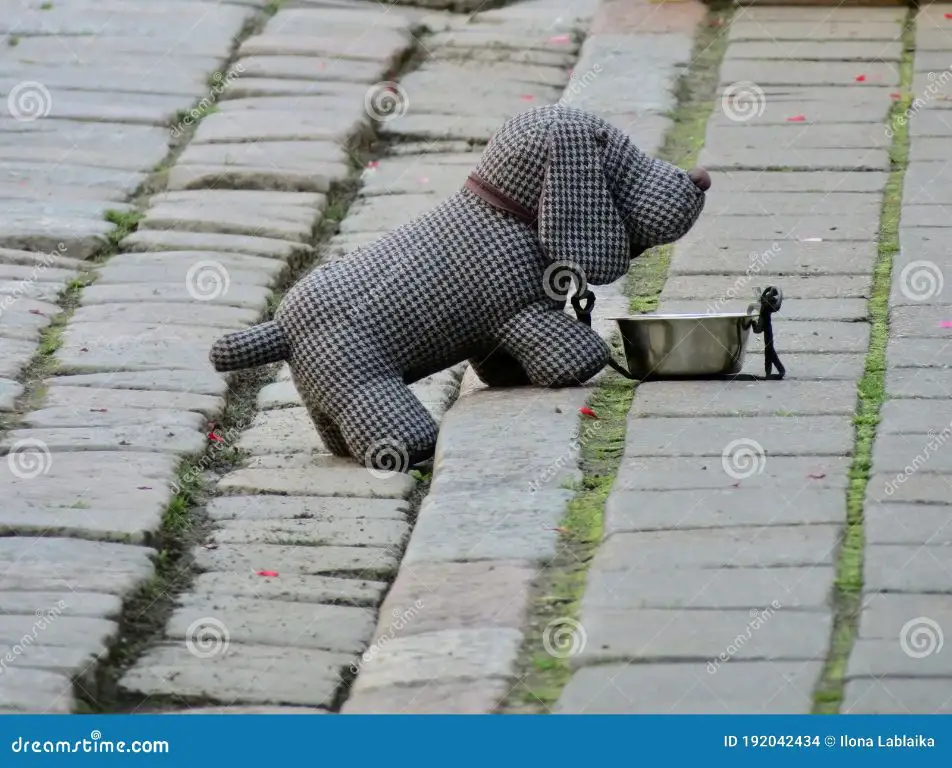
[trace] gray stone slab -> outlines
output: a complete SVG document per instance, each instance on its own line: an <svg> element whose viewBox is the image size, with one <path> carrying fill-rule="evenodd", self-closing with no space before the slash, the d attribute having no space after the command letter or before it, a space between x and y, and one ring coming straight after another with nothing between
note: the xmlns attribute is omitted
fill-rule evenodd
<svg viewBox="0 0 952 768"><path fill-rule="evenodd" d="M166 409L156 406L146 409L123 408L114 403L112 408L103 408L72 406L51 406L25 414L22 418L22 425L40 429L55 429L71 427L111 427L152 424L158 426L177 426L200 430L206 425L207 420L200 414L178 409Z"/></svg>
<svg viewBox="0 0 952 768"><path fill-rule="evenodd" d="M936 368L941 369L952 368L952 361L949 357L949 350L952 345L952 340L936 339L904 338L906 339L891 339L887 345L887 363L890 368Z"/></svg>
<svg viewBox="0 0 952 768"><path fill-rule="evenodd" d="M614 582L623 583L631 571L661 571L674 561L681 567L714 570L722 568L765 568L833 565L841 526L832 525L769 526L695 530L677 530L614 534L602 544L592 566L607 578L607 587L610 592ZM606 575L615 571L614 578Z"/></svg>
<svg viewBox="0 0 952 768"><path fill-rule="evenodd" d="M839 490L817 490L806 487L789 489L753 488L717 490L669 490L656 492L612 490L606 502L604 525L604 536L627 532L721 528L742 526L840 524L846 521L845 503Z"/></svg>
<svg viewBox="0 0 952 768"><path fill-rule="evenodd" d="M468 157L469 163L441 164L422 159L420 155L397 159L387 158L370 172L365 172L362 177L361 198L372 198L380 195L388 198L392 195L419 195L428 194L435 199L438 195L449 194L462 187L471 169L470 164L474 167L480 156L476 153L471 153ZM433 204L437 204L440 200L434 199Z"/></svg>
<svg viewBox="0 0 952 768"><path fill-rule="evenodd" d="M865 551L864 574L864 589L868 591L952 593L948 575L952 567L952 548L941 546L898 545L867 545ZM879 674L888 674L886 669Z"/></svg>
<svg viewBox="0 0 952 768"><path fill-rule="evenodd" d="M891 484L893 490L911 475L918 472L933 473L952 472L952 445L948 445L952 436L952 426L947 425L929 434L881 434L877 436L873 452L873 468L878 473L891 473L895 476ZM883 491L890 493L890 484ZM915 401L900 401L909 404Z"/></svg>
<svg viewBox="0 0 952 768"><path fill-rule="evenodd" d="M173 282L147 284L143 283L91 286L83 292L81 303L86 306L155 301L156 303L221 307L234 307L251 310L261 314L265 309L271 292L269 288L259 285L244 285L234 281L218 264L198 263L196 270L186 275L186 279ZM185 306L181 306L177 314L189 311ZM123 315L118 314L110 319L117 320Z"/></svg>
<svg viewBox="0 0 952 768"><path fill-rule="evenodd" d="M0 411L13 412L16 408L16 403L18 398L23 394L24 390L23 386L15 381L3 378L0 378Z"/></svg>
<svg viewBox="0 0 952 768"><path fill-rule="evenodd" d="M251 36L242 43L238 51L240 57L301 55L308 56L316 55L336 59L380 62L386 68L396 64L399 56L409 45L409 37L396 31L383 28L365 27L357 37L330 36L328 30L319 35L289 34L285 31L281 34L268 33Z"/></svg>
<svg viewBox="0 0 952 768"><path fill-rule="evenodd" d="M799 122L793 122L783 126L767 126L739 124L730 126L712 125L707 132L706 143L710 146L727 146L738 149L764 150L779 146L797 153L815 149L847 148L872 149L890 147L891 140L882 126L828 125L805 125ZM779 206L786 214L791 212L787 205ZM835 195L830 202L836 204L841 196ZM867 196L865 202L877 202ZM830 210L829 203L824 210ZM822 208L817 212L825 212Z"/></svg>
<svg viewBox="0 0 952 768"><path fill-rule="evenodd" d="M302 518L296 519L222 522L211 535L214 542L230 544L272 544L310 546L350 546L400 548L409 535L409 527L404 521L363 519L343 520L326 520Z"/></svg>
<svg viewBox="0 0 952 768"><path fill-rule="evenodd" d="M176 164L168 174L168 189L182 191L231 189L269 191L327 193L333 184L344 181L350 175L350 167L343 163L313 163L305 169L279 168L272 165L250 166L192 166Z"/></svg>
<svg viewBox="0 0 952 768"><path fill-rule="evenodd" d="M88 218L60 216L54 218L37 215L0 215L0 226L2 230L0 237L0 247L50 252L55 251L62 243L73 258L88 258L99 251L108 243L107 235L114 227L110 223Z"/></svg>
<svg viewBox="0 0 952 768"><path fill-rule="evenodd" d="M73 692L73 683L68 674L24 668L11 668L4 671L3 684L0 688L0 708L11 714L71 714L75 703Z"/></svg>
<svg viewBox="0 0 952 768"><path fill-rule="evenodd" d="M236 521L298 519L334 522L352 520L386 520L401 521L405 519L408 507L405 501L386 499L359 499L342 497L240 496L228 496L212 499L205 508L211 520Z"/></svg>
<svg viewBox="0 0 952 768"><path fill-rule="evenodd" d="M780 241L782 249L787 240L815 243L817 237L822 242L848 240L867 241L878 223L879 211L872 209L864 214L845 215L841 214L808 215L792 216L784 214L770 215L760 217L723 215L705 217L681 240L686 246L709 239L721 239L732 236L735 240L770 241Z"/></svg>
<svg viewBox="0 0 952 768"><path fill-rule="evenodd" d="M816 364L818 368L825 365L836 366L841 364L843 355L829 353L852 353L864 355L868 350L870 327L869 323L797 322L784 323L774 322L775 344L779 354L786 357L788 352L812 353L815 358L830 358L829 361L817 359ZM763 336L756 335L749 341L747 354L755 359L763 356Z"/></svg>
<svg viewBox="0 0 952 768"><path fill-rule="evenodd" d="M341 714L450 714L467 715L493 713L509 693L510 687L506 680L469 680L444 683L430 683L414 686L397 685L383 688L377 688L349 697L341 710Z"/></svg>
<svg viewBox="0 0 952 768"><path fill-rule="evenodd" d="M348 654L309 649L297 649L290 655L285 646L260 646L229 643L219 652L209 655L207 650L196 656L181 642L156 646L120 680L120 686L127 691L141 694L185 697L239 704L278 704L329 707L333 703L342 673L354 658Z"/></svg>
<svg viewBox="0 0 952 768"><path fill-rule="evenodd" d="M857 148L836 149L832 148L820 149L804 148L800 149L781 146L770 149L753 149L743 146L721 146L715 148L706 147L700 152L698 164L715 171L726 170L780 170L785 169L797 171L826 170L846 171L884 171L889 169L889 158L886 150Z"/></svg>
<svg viewBox="0 0 952 768"><path fill-rule="evenodd" d="M0 615L28 615L36 618L46 616L50 622L62 616L117 619L122 609L122 602L117 596L92 592L73 591L66 588L54 591L40 591L6 592L0 593Z"/></svg>
<svg viewBox="0 0 952 768"><path fill-rule="evenodd" d="M731 25L729 36L730 42L751 40L756 41L786 40L823 42L832 41L895 41L901 38L902 26L898 23L889 23L854 21L785 21L781 22L751 21L742 18Z"/></svg>
<svg viewBox="0 0 952 768"><path fill-rule="evenodd" d="M729 466L737 457L728 448L746 448L753 452L750 458L766 461L768 456L820 455L843 456L851 454L854 438L854 429L851 419L845 416L775 417L742 417L720 418L697 417L679 418L655 418L644 416L630 419L626 435L625 456L722 456ZM658 384L641 384L635 403L644 395L657 390Z"/></svg>
<svg viewBox="0 0 952 768"><path fill-rule="evenodd" d="M952 491L952 475L916 472L907 476L906 473L886 472L873 474L868 481L866 498L867 504L878 502L900 503L900 502L940 504L947 503Z"/></svg>
<svg viewBox="0 0 952 768"><path fill-rule="evenodd" d="M914 138L911 142L910 146L909 161L914 162L923 162L944 161L948 160L948 135L943 137L937 136L923 136ZM903 224L910 226L948 226L947 220L941 220L938 224L925 217L927 212L912 211L910 216L903 209Z"/></svg>
<svg viewBox="0 0 952 768"><path fill-rule="evenodd" d="M278 215L257 216L245 210L223 209L196 209L190 205L187 210L179 207L158 205L150 209L141 223L142 228L157 230L170 229L199 232L212 232L305 242L310 241L317 213L305 210L303 216L285 217Z"/></svg>
<svg viewBox="0 0 952 768"><path fill-rule="evenodd" d="M947 339L952 338L952 306L936 304L934 299L940 298L941 294L932 298L928 304L918 303L912 306L895 306L890 309L889 322L890 335L895 338L932 338ZM900 283L906 282L909 289L925 287L907 274L905 282L900 274ZM908 293L918 298L910 289ZM920 289L919 296L924 295ZM923 278L927 273L923 272Z"/></svg>
<svg viewBox="0 0 952 768"><path fill-rule="evenodd" d="M582 614L581 621L587 641L581 651L569 660L573 667L616 661L642 662L695 661L713 664L749 660L788 660L823 661L827 652L832 622L828 613L770 609L763 612L716 610L645 609L641 610L595 610Z"/></svg>
<svg viewBox="0 0 952 768"><path fill-rule="evenodd" d="M728 234L718 234L716 239L704 241L696 237L676 244L670 272L675 275L697 275L744 276L751 290L770 276L778 279L782 277L840 275L867 276L872 273L877 255L875 243L846 241L797 242L779 239L741 242ZM734 217L742 229L750 217Z"/></svg>
<svg viewBox="0 0 952 768"><path fill-rule="evenodd" d="M815 129L821 126L842 125L862 129L871 124L882 125L887 119L893 103L891 98L876 98L871 101L849 100L843 95L839 98L825 98L814 88L795 93L765 93L762 97L754 90L756 108L746 107L744 99L736 95L734 103L738 105L729 110L721 109L714 112L709 121L709 125L726 128L737 126L739 115L744 117L744 124L751 127L778 128L799 127L803 129Z"/></svg>
<svg viewBox="0 0 952 768"><path fill-rule="evenodd" d="M388 583L351 578L284 574L276 578L259 577L256 572L213 572L198 575L191 587L191 594L211 599L226 596L233 596L275 601L347 605L378 606L389 587Z"/></svg>
<svg viewBox="0 0 952 768"><path fill-rule="evenodd" d="M732 487L753 488L771 487L777 489L789 488L794 491L804 488L845 488L850 460L846 458L777 457L764 463L764 471L740 481L733 479L723 471L722 462L715 458L631 458L623 462L614 487L623 491L727 489Z"/></svg>
<svg viewBox="0 0 952 768"><path fill-rule="evenodd" d="M80 451L85 452L120 451L134 451L168 453L181 456L197 456L204 451L208 443L205 433L192 428L173 425L164 426L143 425L121 427L108 427L33 429L12 430L0 444L0 450L15 450L17 446L26 443L42 443L49 451Z"/></svg>
<svg viewBox="0 0 952 768"><path fill-rule="evenodd" d="M284 408L258 413L250 427L242 434L238 443L239 449L246 451L253 455L285 454L318 452L329 453L315 429L308 429L309 419L306 409L301 408Z"/></svg>
<svg viewBox="0 0 952 768"><path fill-rule="evenodd" d="M939 714L952 714L952 690L942 678L932 680L913 678L884 677L877 679L858 679L847 683L844 690L844 697L841 711L845 714Z"/></svg>
<svg viewBox="0 0 952 768"><path fill-rule="evenodd" d="M0 376L7 378L18 378L22 370L28 366L36 351L36 345L34 341L16 340L0 337Z"/></svg>
<svg viewBox="0 0 952 768"><path fill-rule="evenodd" d="M756 275L741 278L729 276L699 275L678 275L669 276L662 292L663 306L669 306L672 302L692 300L705 307L720 299L742 299L753 302L756 292ZM871 278L867 276L788 275L783 277L784 303L782 311L785 317L791 304L813 304L814 300L849 300L868 299L871 292Z"/></svg>
<svg viewBox="0 0 952 768"><path fill-rule="evenodd" d="M488 142L499 128L502 121L508 115L490 116L469 116L463 117L443 115L409 113L399 118L382 124L377 129L382 136L407 140L411 139L433 141L461 140L475 142Z"/></svg>
<svg viewBox="0 0 952 768"><path fill-rule="evenodd" d="M936 625L940 628L952 626L952 595L879 593L864 595L858 638L863 639L880 639L905 641L913 655L928 650L930 638L933 642L938 641Z"/></svg>
<svg viewBox="0 0 952 768"><path fill-rule="evenodd" d="M898 637L888 640L870 640L858 639L854 646L846 667L846 678L850 680L873 677L877 679L889 676L909 678L932 678L933 684L936 678L952 678L952 655L934 651L926 655L922 651L937 647L934 640L921 650L917 650L915 646L904 646Z"/></svg>
<svg viewBox="0 0 952 768"><path fill-rule="evenodd" d="M312 252L312 248L304 244L277 239L225 234L140 230L123 239L120 245L124 249L142 252L165 251L219 251L288 260L298 256L309 256Z"/></svg>
<svg viewBox="0 0 952 768"><path fill-rule="evenodd" d="M365 578L375 578L379 575L388 575L396 570L397 562L392 553L385 549L374 547L304 547L292 545L278 545L256 544L252 545L220 545L214 550L199 548L195 553L196 564L200 571L221 572L246 572L271 571L288 574L295 576L350 574Z"/></svg>
<svg viewBox="0 0 952 768"><path fill-rule="evenodd" d="M515 663L524 637L519 630L507 628L487 628L483 629L450 629L394 639L384 645L376 646L377 653L365 653L361 659L360 671L352 689L354 694L391 686L475 679L509 678L515 674Z"/></svg>
<svg viewBox="0 0 952 768"><path fill-rule="evenodd" d="M104 293L93 294L93 300L89 305L79 307L70 318L77 323L103 323L110 322L135 324L198 325L222 329L222 333L232 330L239 330L256 323L261 315L260 309L224 306L220 303L194 301L185 289L186 298L178 303L145 300L138 303L92 303L99 299L105 299ZM159 285L155 287L157 291L164 291L167 298L173 298L181 286ZM121 291L122 285L95 285L96 288L110 287ZM229 272L228 279L237 282L242 278ZM207 295L214 295L214 284ZM249 291L245 290L244 295L249 295Z"/></svg>
<svg viewBox="0 0 952 768"><path fill-rule="evenodd" d="M166 628L167 637L201 645L203 629L216 628L231 641L244 644L271 645L287 648L308 648L356 654L364 649L372 636L375 624L375 613L367 608L255 599L230 596L188 595L180 599L180 605L172 615Z"/></svg>
<svg viewBox="0 0 952 768"><path fill-rule="evenodd" d="M787 193L752 190L723 192L714 188L708 195L706 210L708 215L755 216L770 216L779 211L787 215L826 216L831 210L850 215L878 215L882 204L882 195L878 193L846 192L801 192ZM712 141L711 136L716 131L708 130L708 142ZM775 131L771 143L778 141ZM721 133L726 133L733 129L724 129ZM803 134L812 136L812 130ZM827 141L840 141L839 137ZM714 184L719 179L715 175Z"/></svg>
<svg viewBox="0 0 952 768"><path fill-rule="evenodd" d="M808 714L812 709L812 690L822 671L822 662L755 662L735 661L709 674L703 662L610 665L585 668L575 673L562 693L556 711L566 714L732 714Z"/></svg>
<svg viewBox="0 0 952 768"><path fill-rule="evenodd" d="M0 538L0 568L4 574L4 589L32 591L89 591L125 597L154 572L151 557L155 555L154 550L130 545L49 537L36 538L19 536ZM4 497L9 499L12 494L7 492Z"/></svg>
<svg viewBox="0 0 952 768"><path fill-rule="evenodd" d="M782 311L784 319L790 321L835 321L856 322L865 321L869 318L868 301L863 299L825 299L803 300L798 298L791 300L785 289ZM722 288L714 302L703 303L695 301L663 301L662 311L675 314L684 313L688 314L699 311L736 312L745 313L752 302L759 298L759 292L754 296L743 296L744 290L736 285L740 280L727 277L721 283ZM732 298L740 294L741 298ZM750 282L744 278L742 282ZM785 285L789 281L784 279Z"/></svg>
<svg viewBox="0 0 952 768"><path fill-rule="evenodd" d="M728 46L724 59L725 63L741 60L782 61L787 62L794 60L801 62L815 61L820 62L898 62L902 56L901 43L897 41L840 41L833 45L820 41L775 41L762 41L735 42Z"/></svg>
<svg viewBox="0 0 952 768"><path fill-rule="evenodd" d="M918 202L924 204L943 205L952 198L952 168L948 163L932 162L911 162L904 178L904 203ZM918 139L913 139L914 144Z"/></svg>
<svg viewBox="0 0 952 768"><path fill-rule="evenodd" d="M842 5L835 8L814 7L790 5L752 6L744 5L741 10L744 20L750 22L811 22L819 24L825 24L833 22L860 22L870 24L900 24L906 17L906 11L900 7L878 7L865 5L859 6Z"/></svg>
<svg viewBox="0 0 952 768"><path fill-rule="evenodd" d="M735 379L731 381L649 382L639 387L631 409L632 416L679 416L691 418L721 416L800 416L853 414L856 404L856 387L848 382L806 382L790 381L752 382ZM752 433L747 436L753 439L758 433Z"/></svg>
<svg viewBox="0 0 952 768"><path fill-rule="evenodd" d="M853 62L828 61L816 62L802 59L797 53L786 61L757 60L725 60L720 68L720 83L730 85L735 83L756 81L759 86L774 85L787 85L863 87L857 82L856 77L865 77L864 83L894 86L899 84L898 66L892 63L876 61L866 61L860 66Z"/></svg>
<svg viewBox="0 0 952 768"><path fill-rule="evenodd" d="M929 450L934 453L952 437L952 403L935 403L912 400L885 401L880 410L881 421L877 431L882 435L893 435L900 434L926 436L935 442ZM924 441L920 438L919 442L923 444L929 440Z"/></svg>
<svg viewBox="0 0 952 768"><path fill-rule="evenodd" d="M442 200L434 199L434 195L402 195L398 196L374 197L357 201L341 224L339 231L343 234L388 231L411 221L434 209Z"/></svg>
<svg viewBox="0 0 952 768"><path fill-rule="evenodd" d="M781 193L798 192L860 192L881 194L888 180L887 174L874 172L863 173L807 172L776 172L724 171L717 174L714 178L716 194L723 193L746 192L762 193L777 192Z"/></svg>
<svg viewBox="0 0 952 768"><path fill-rule="evenodd" d="M381 81L387 70L387 63L382 61L328 58L302 55L267 55L265 56L243 56L240 61L245 71L245 78L301 79L318 81L359 83L368 85Z"/></svg>
<svg viewBox="0 0 952 768"><path fill-rule="evenodd" d="M208 371L194 371L167 369L158 369L146 371L127 371L98 373L56 377L44 380L44 386L50 387L59 385L73 387L88 387L98 389L125 389L145 392L152 391L168 391L200 394L219 397L224 396L228 389L225 379L216 373Z"/></svg>
<svg viewBox="0 0 952 768"><path fill-rule="evenodd" d="M925 368L921 369L908 368L904 369L891 369L886 372L886 392L890 398L921 398L940 399L952 397L952 370L934 369Z"/></svg>
<svg viewBox="0 0 952 768"><path fill-rule="evenodd" d="M161 251L157 252L134 252L119 254L110 258L109 262L100 270L97 284L111 284L155 281L155 276L161 272L175 275L175 280L184 280L190 269L200 262L215 262L236 279L248 284L273 285L287 273L287 265L276 259L222 251ZM167 282L167 278L158 282Z"/></svg>

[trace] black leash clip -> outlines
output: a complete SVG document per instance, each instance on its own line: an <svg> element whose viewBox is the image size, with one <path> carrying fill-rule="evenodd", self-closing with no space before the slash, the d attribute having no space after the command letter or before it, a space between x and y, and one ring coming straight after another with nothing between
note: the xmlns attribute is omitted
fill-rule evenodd
<svg viewBox="0 0 952 768"><path fill-rule="evenodd" d="M779 312L782 305L782 291L778 287L769 286L760 293L758 301L749 305L747 313L754 316L752 330L758 334L763 333L765 346L765 372L767 380L772 378L772 368L776 367L777 373L774 378L783 379L785 375L785 369L780 360L775 349L772 325L772 314Z"/></svg>

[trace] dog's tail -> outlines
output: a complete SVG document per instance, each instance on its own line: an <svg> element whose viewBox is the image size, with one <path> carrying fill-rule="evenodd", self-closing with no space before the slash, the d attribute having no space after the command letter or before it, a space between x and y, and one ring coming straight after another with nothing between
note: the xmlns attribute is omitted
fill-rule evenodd
<svg viewBox="0 0 952 768"><path fill-rule="evenodd" d="M286 360L288 355L288 349L284 333L280 326L273 321L267 321L245 330L225 335L216 341L210 352L210 359L217 372L232 371L257 367Z"/></svg>

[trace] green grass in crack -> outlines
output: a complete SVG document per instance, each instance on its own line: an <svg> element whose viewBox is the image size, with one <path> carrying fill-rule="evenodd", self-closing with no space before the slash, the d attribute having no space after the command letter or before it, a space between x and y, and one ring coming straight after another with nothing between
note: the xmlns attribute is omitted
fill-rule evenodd
<svg viewBox="0 0 952 768"><path fill-rule="evenodd" d="M582 481L560 524L560 540L555 561L547 565L534 592L527 635L520 659L520 682L513 688L500 710L507 712L536 713L550 711L571 675L569 660L550 653L546 647L547 627L554 622L577 621L589 567L601 541L605 506L623 457L627 416L637 385L611 373L602 379L589 404L599 418L598 423L581 416L580 432ZM677 85L678 106L670 116L673 122L658 156L686 169L696 164L716 95L719 68L726 46L726 35L732 8L712 8L696 39L691 65ZM625 282L632 312L649 312L657 309L673 252L671 245L651 249L634 261ZM614 342L613 354L621 359L620 343ZM579 630L576 643L584 636Z"/></svg>
<svg viewBox="0 0 952 768"><path fill-rule="evenodd" d="M105 219L110 223L114 225L115 229L108 233L108 239L110 246L114 249L118 249L119 243L126 237L136 231L137 227L144 216L144 212L137 210L125 211L109 210L105 212Z"/></svg>
<svg viewBox="0 0 952 768"><path fill-rule="evenodd" d="M903 191L903 179L908 164L909 144L907 119L912 99L910 92L913 75L913 55L915 40L914 10L910 10L903 34L903 54L900 66L900 88L902 96L894 105L889 117L889 124L894 133L890 150L891 170L885 191L881 213L878 252L869 307L871 331L864 373L859 383L855 427L854 457L850 468L847 495L847 524L838 558L834 594L834 620L830 652L814 696L814 714L837 714L842 704L845 672L856 634L862 604L864 532L863 504L871 471L873 446L882 405L885 400L886 349L888 337L888 309L893 259L899 252L899 228Z"/></svg>

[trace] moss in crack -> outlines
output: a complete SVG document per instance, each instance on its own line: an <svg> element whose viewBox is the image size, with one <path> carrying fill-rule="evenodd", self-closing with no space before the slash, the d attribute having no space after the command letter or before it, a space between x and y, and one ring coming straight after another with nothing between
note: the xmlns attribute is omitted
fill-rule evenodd
<svg viewBox="0 0 952 768"><path fill-rule="evenodd" d="M118 251L119 243L125 238L135 232L144 216L143 212L139 210L122 211L112 210L107 210L104 218L116 228L107 234L111 252L103 250L95 258L100 261L104 260Z"/></svg>
<svg viewBox="0 0 952 768"><path fill-rule="evenodd" d="M858 386L854 449L847 492L847 523L837 561L837 572L834 590L834 621L829 655L814 695L813 714L837 714L842 703L845 671L855 639L862 605L864 530L863 506L872 466L872 452L882 405L886 399L885 383L889 301L893 259L899 252L899 229L903 192L903 178L908 165L909 143L907 115L911 106L910 88L912 83L915 40L915 11L910 9L903 35L903 54L900 66L901 97L893 106L889 119L893 135L890 151L891 167L881 210L878 251L869 306L871 332L864 372Z"/></svg>

